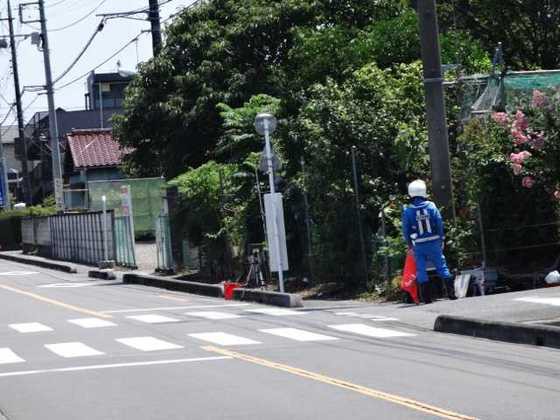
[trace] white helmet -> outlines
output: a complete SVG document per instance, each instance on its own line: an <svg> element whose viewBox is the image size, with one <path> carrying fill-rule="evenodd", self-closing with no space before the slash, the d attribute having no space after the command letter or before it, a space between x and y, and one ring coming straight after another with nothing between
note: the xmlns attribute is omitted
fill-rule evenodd
<svg viewBox="0 0 560 420"><path fill-rule="evenodd" d="M422 197L426 198L428 197L426 184L423 180L416 180L412 182L411 182L408 187L408 194L411 198L416 197Z"/></svg>

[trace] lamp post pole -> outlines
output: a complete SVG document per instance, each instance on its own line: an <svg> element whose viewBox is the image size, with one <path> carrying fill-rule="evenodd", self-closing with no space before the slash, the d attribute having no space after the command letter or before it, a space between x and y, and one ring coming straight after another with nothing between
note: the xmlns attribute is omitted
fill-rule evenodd
<svg viewBox="0 0 560 420"><path fill-rule="evenodd" d="M274 256L278 273L279 285L280 292L284 292L284 280L283 271L288 268L284 266L282 256L284 247L280 237L280 228L278 225L278 215L277 200L274 181L274 168L272 151L270 141L270 134L274 132L277 123L276 119L272 114L261 113L257 115L255 122L255 127L258 133L265 136L265 152L268 172L270 193L268 197L270 198L266 216L268 226L272 225L272 230L274 246ZM271 269L275 265L271 263Z"/></svg>

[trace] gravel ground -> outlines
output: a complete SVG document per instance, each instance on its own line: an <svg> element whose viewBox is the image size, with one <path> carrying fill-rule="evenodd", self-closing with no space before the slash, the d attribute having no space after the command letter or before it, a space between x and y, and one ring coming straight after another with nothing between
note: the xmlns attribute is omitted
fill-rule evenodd
<svg viewBox="0 0 560 420"><path fill-rule="evenodd" d="M136 242L136 258L138 270L144 272L153 273L157 266L157 252L156 245L155 241L153 242Z"/></svg>

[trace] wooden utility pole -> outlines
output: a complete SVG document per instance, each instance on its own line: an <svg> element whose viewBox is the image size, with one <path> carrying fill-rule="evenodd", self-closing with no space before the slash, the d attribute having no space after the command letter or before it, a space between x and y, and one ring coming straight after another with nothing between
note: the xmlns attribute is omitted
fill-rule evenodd
<svg viewBox="0 0 560 420"><path fill-rule="evenodd" d="M429 140L429 148L432 176L432 188L435 200L442 208L446 216L454 218L455 214L453 200L449 151L448 131L447 127L443 84L436 4L435 0L418 0L417 5L420 27L420 34L426 102L426 110Z"/></svg>

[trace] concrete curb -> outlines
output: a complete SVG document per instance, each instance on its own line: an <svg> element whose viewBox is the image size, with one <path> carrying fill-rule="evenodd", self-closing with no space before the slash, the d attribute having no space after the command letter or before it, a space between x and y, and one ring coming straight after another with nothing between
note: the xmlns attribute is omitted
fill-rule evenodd
<svg viewBox="0 0 560 420"><path fill-rule="evenodd" d="M434 331L457 334L513 343L560 348L560 328L556 327L530 324L532 325L527 325L518 323L482 320L450 315L441 315L437 317L434 326Z"/></svg>
<svg viewBox="0 0 560 420"><path fill-rule="evenodd" d="M117 278L115 272L112 270L92 270L88 271L88 278L93 278L105 280L114 280Z"/></svg>
<svg viewBox="0 0 560 420"><path fill-rule="evenodd" d="M180 291L195 294L213 297L223 297L223 290L221 285L217 285L171 279L141 274L128 273L123 275L123 283L128 284L136 284L167 289L175 291Z"/></svg>
<svg viewBox="0 0 560 420"><path fill-rule="evenodd" d="M266 291L256 289L236 288L233 292L233 298L234 300L255 302L263 304L285 307L303 307L303 303L301 296L293 294L276 292Z"/></svg>
<svg viewBox="0 0 560 420"><path fill-rule="evenodd" d="M10 261L24 264L33 265L48 269L60 271L68 273L77 273L77 269L72 265L44 260L30 257L11 255L0 253L0 259L2 259Z"/></svg>

